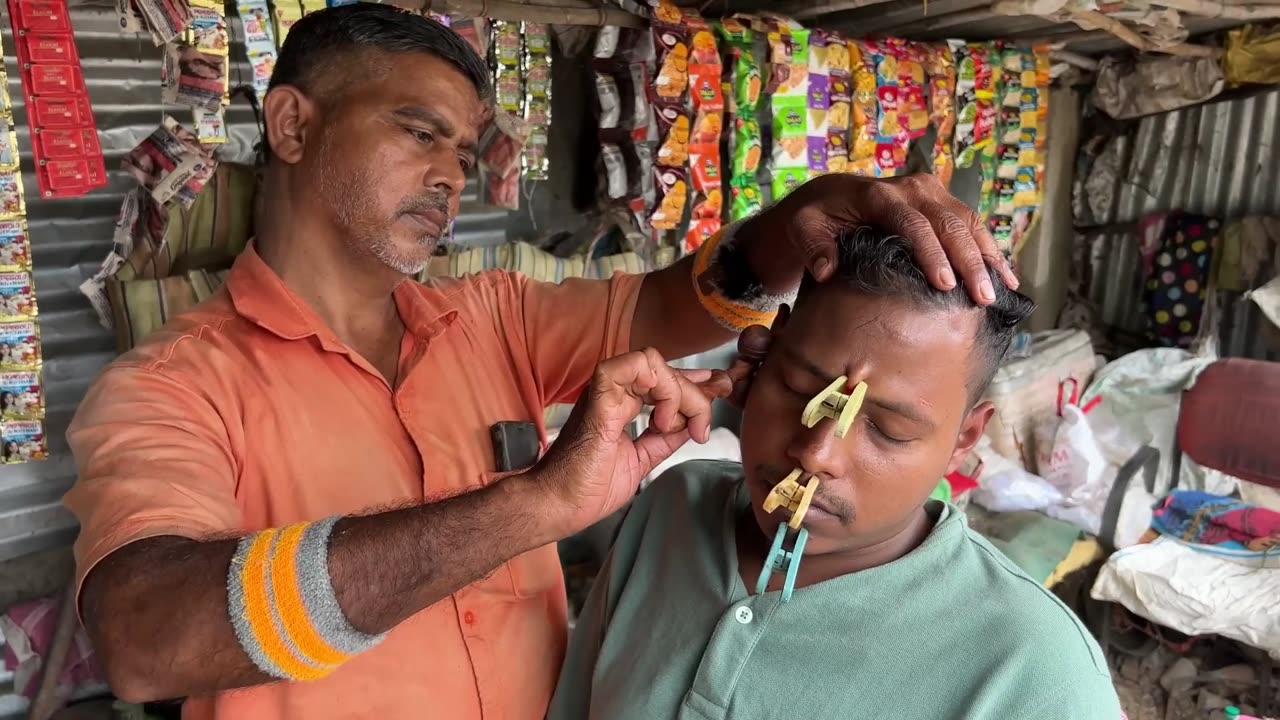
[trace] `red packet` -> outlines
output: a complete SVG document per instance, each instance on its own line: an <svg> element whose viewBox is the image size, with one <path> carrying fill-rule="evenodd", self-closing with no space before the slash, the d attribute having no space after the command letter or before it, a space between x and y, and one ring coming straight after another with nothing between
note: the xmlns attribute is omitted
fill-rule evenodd
<svg viewBox="0 0 1280 720"><path fill-rule="evenodd" d="M61 97L35 98L30 106L33 110L32 119L36 127L55 128L65 128L92 125L93 118L87 97L79 96L65 96Z"/></svg>
<svg viewBox="0 0 1280 720"><path fill-rule="evenodd" d="M68 9L65 2L61 2L54 0L19 0L11 5L11 11L16 4L17 11L11 19L13 23L22 29L31 32L44 32L48 31L69 33L73 30L70 23ZM15 36L21 35L15 31Z"/></svg>
<svg viewBox="0 0 1280 720"><path fill-rule="evenodd" d="M82 95L86 92L78 65L56 64L34 64L29 66L24 73L25 85L30 87L33 94L38 95Z"/></svg>
<svg viewBox="0 0 1280 720"><path fill-rule="evenodd" d="M43 157L47 159L65 159L88 155L102 155L98 140L97 133L93 128L44 128L34 136Z"/></svg>

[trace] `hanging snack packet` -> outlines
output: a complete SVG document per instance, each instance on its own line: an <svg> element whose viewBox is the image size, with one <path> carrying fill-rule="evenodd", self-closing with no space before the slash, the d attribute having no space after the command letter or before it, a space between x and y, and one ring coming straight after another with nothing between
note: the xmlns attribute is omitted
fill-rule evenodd
<svg viewBox="0 0 1280 720"><path fill-rule="evenodd" d="M930 89L930 119L935 129L936 136L933 160L933 172L945 186L949 187L955 164L952 145L952 136L955 129L956 119L954 96L956 85L956 73L951 51L946 44L928 46L927 55Z"/></svg>
<svg viewBox="0 0 1280 720"><path fill-rule="evenodd" d="M478 165L482 172L499 176L505 176L515 173L519 170L521 153L530 133L530 128L523 120L509 113L495 111L481 138Z"/></svg>
<svg viewBox="0 0 1280 720"><path fill-rule="evenodd" d="M809 31L786 21L776 21L768 35L773 63L771 70L771 85L775 86L770 108L772 120L772 149L770 167L772 197L776 202L807 180L810 174L808 124L809 86ZM825 138L822 148L825 154Z"/></svg>
<svg viewBox="0 0 1280 720"><path fill-rule="evenodd" d="M669 167L681 167L688 163L690 131L691 122L689 112L679 105L656 105L655 110L655 119L659 134L659 143L656 161L658 165Z"/></svg>
<svg viewBox="0 0 1280 720"><path fill-rule="evenodd" d="M851 138L853 85L849 49L842 37L832 32L822 32L829 71L829 110L827 118L828 126L826 142L827 168L828 172L846 172L849 168L849 157L851 149Z"/></svg>
<svg viewBox="0 0 1280 720"><path fill-rule="evenodd" d="M149 191L156 202L162 204L176 198L186 207L190 205L216 168L217 163L199 143L195 136L184 128L172 117L166 116L163 123L126 156L123 163L124 169Z"/></svg>
<svg viewBox="0 0 1280 720"><path fill-rule="evenodd" d="M37 323L27 320L15 322L0 323L0 370L37 369L42 364L41 347Z"/></svg>
<svg viewBox="0 0 1280 720"><path fill-rule="evenodd" d="M273 4L274 10L273 17L277 47L283 47L288 33L292 26L304 16L303 8L299 0L276 0Z"/></svg>
<svg viewBox="0 0 1280 720"><path fill-rule="evenodd" d="M229 35L224 12L224 5L216 0L192 0L190 9L192 14L191 24L186 33L186 42L202 53L214 55L228 55L230 46Z"/></svg>
<svg viewBox="0 0 1280 720"><path fill-rule="evenodd" d="M761 193L757 178L763 154L762 137L757 117L763 85L760 66L755 51L755 33L738 18L726 18L716 28L728 49L725 55L730 66L724 72L733 102L732 132L728 136L728 147L730 155L729 190L732 199L728 217L735 222L759 210L761 205Z"/></svg>
<svg viewBox="0 0 1280 720"><path fill-rule="evenodd" d="M208 145L224 144L230 141L225 121L225 113L226 105L221 105L218 110L212 112L198 108L193 110L193 115L195 122L197 135L201 144Z"/></svg>
<svg viewBox="0 0 1280 720"><path fill-rule="evenodd" d="M668 231L675 230L683 220L689 194L687 172L684 168L656 167L657 204L649 219L649 224L654 231Z"/></svg>
<svg viewBox="0 0 1280 720"><path fill-rule="evenodd" d="M975 69L975 92L977 100L977 112L974 124L974 144L980 150L987 152L986 148L995 142L995 133L998 115L996 103L999 96L1002 75L1000 63L994 61L995 46L991 43L970 43Z"/></svg>
<svg viewBox="0 0 1280 720"><path fill-rule="evenodd" d="M655 21L653 27L653 36L658 70L653 83L655 102L679 102L685 97L689 83L689 38L687 28L678 21L674 23ZM666 17L675 17L668 13Z"/></svg>
<svg viewBox="0 0 1280 720"><path fill-rule="evenodd" d="M0 219L17 219L25 216L26 212L23 188L20 169L5 171L0 171Z"/></svg>
<svg viewBox="0 0 1280 720"><path fill-rule="evenodd" d="M910 43L896 39L890 41L889 49L898 60L898 93L902 117L901 123L910 140L922 137L927 131L929 123L929 113L925 93L925 85L926 79L923 46L918 43Z"/></svg>
<svg viewBox="0 0 1280 720"><path fill-rule="evenodd" d="M805 99L793 97L774 97L772 104L773 117L772 136L773 142L772 165L773 170L796 168L807 168L807 150L808 146Z"/></svg>
<svg viewBox="0 0 1280 720"><path fill-rule="evenodd" d="M30 370L0 371L0 417L5 420L42 419L45 414L45 406L44 393L39 372Z"/></svg>
<svg viewBox="0 0 1280 720"><path fill-rule="evenodd" d="M854 91L852 107L852 139L849 169L852 173L868 177L878 176L876 162L877 130L879 122L879 105L876 93L876 78L874 61L872 55L863 42L851 40L845 43L850 55L850 65L853 76Z"/></svg>
<svg viewBox="0 0 1280 720"><path fill-rule="evenodd" d="M691 38L690 97L694 113L694 125L690 148L690 177L693 193L691 203L691 223L685 238L683 249L685 253L695 252L703 242L720 228L723 209L723 178L720 150L725 101L722 90L722 69L719 51L712 28L698 16L691 13L686 17Z"/></svg>
<svg viewBox="0 0 1280 720"><path fill-rule="evenodd" d="M521 33L524 43L521 68L524 92L524 119L531 129L528 141L525 145L522 158L522 177L534 180L544 180L549 178L549 163L547 157L547 145L551 120L551 60L550 53L551 41L548 27L541 23L526 22L521 24Z"/></svg>
<svg viewBox="0 0 1280 720"><path fill-rule="evenodd" d="M137 0L137 6L151 31L154 42L158 45L174 41L191 23L191 10L185 0Z"/></svg>
<svg viewBox="0 0 1280 720"><path fill-rule="evenodd" d="M876 145L875 164L878 177L893 177L905 162L905 147L901 146L905 137L898 83L899 79L898 60L884 43L870 40L865 46L875 69L876 93L879 109L876 131Z"/></svg>
<svg viewBox="0 0 1280 720"><path fill-rule="evenodd" d="M207 54L190 45L182 44L167 44L165 48L165 56L162 68L162 100L167 104L179 104L214 112L221 108L228 60L226 55Z"/></svg>
<svg viewBox="0 0 1280 720"><path fill-rule="evenodd" d="M975 126L978 112L977 83L977 64L974 58L969 44L958 40L949 40L948 43L953 51L957 70L956 93L957 121L955 129L955 158L956 166L962 168L971 167L981 152L981 148L976 147Z"/></svg>
<svg viewBox="0 0 1280 720"><path fill-rule="evenodd" d="M826 33L818 31L809 33L808 77L809 88L807 105L808 111L807 131L808 135L808 166L811 177L828 172L827 151L828 134L830 129L831 87L831 71Z"/></svg>
<svg viewBox="0 0 1280 720"><path fill-rule="evenodd" d="M31 267L31 256L30 247L25 220L18 219L0 221L0 271L29 271Z"/></svg>
<svg viewBox="0 0 1280 720"><path fill-rule="evenodd" d="M490 44L492 59L495 104L500 110L523 117L524 90L520 72L520 65L522 54L522 40L519 30L519 24L505 21L493 21L491 26L492 38Z"/></svg>
<svg viewBox="0 0 1280 720"><path fill-rule="evenodd" d="M7 464L16 464L47 459L48 451L42 422L38 420L16 420L0 422L0 462Z"/></svg>
<svg viewBox="0 0 1280 720"><path fill-rule="evenodd" d="M35 319L38 314L36 297L32 284L31 274L25 271L0 273L0 322L9 322Z"/></svg>
<svg viewBox="0 0 1280 720"><path fill-rule="evenodd" d="M758 183L752 179L748 181L744 179L736 179L731 183L732 203L730 217L734 221L751 216L758 212L762 207L763 200Z"/></svg>
<svg viewBox="0 0 1280 720"><path fill-rule="evenodd" d="M13 171L20 168L20 158L14 126L10 124L7 117L0 117L0 171Z"/></svg>
<svg viewBox="0 0 1280 720"><path fill-rule="evenodd" d="M260 104L265 96L274 67L276 55L276 46L270 11L267 7L265 0L237 0L237 11L241 18L245 35L245 47L252 71L252 82L257 99Z"/></svg>

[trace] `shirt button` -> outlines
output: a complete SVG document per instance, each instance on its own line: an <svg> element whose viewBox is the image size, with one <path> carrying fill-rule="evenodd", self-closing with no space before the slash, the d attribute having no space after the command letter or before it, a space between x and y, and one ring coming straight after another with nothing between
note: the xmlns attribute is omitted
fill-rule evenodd
<svg viewBox="0 0 1280 720"><path fill-rule="evenodd" d="M751 623L753 619L753 612L749 607L741 606L735 612L734 618L741 624L745 625Z"/></svg>
<svg viewBox="0 0 1280 720"><path fill-rule="evenodd" d="M475 614L469 610L464 613L463 619L466 624L470 625L474 624L475 620Z"/></svg>

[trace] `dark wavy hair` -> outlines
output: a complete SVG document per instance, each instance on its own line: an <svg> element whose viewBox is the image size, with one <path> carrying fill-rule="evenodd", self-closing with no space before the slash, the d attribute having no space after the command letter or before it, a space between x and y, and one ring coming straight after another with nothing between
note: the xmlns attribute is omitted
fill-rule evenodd
<svg viewBox="0 0 1280 720"><path fill-rule="evenodd" d="M835 275L827 281L864 295L907 298L922 309L976 308L962 280L950 291L938 290L931 285L913 256L909 242L903 237L885 233L873 227L862 226L844 231L837 239L838 256ZM1035 302L1007 286L997 272L987 269L995 294L995 301L984 307L975 335L974 348L978 355L970 383L970 396L976 400L985 391L1010 346L1018 325L1028 318L1035 309ZM796 299L798 307L817 284L811 275L806 274Z"/></svg>

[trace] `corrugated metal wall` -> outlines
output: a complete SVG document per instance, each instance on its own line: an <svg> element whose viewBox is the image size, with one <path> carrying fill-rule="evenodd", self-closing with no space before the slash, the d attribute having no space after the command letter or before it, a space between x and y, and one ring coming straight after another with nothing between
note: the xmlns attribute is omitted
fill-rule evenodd
<svg viewBox="0 0 1280 720"><path fill-rule="evenodd" d="M60 497L74 480L74 468L63 438L67 424L93 377L113 356L113 337L101 326L77 286L94 271L110 247L115 217L126 191L136 183L119 168L122 157L157 126L166 110L182 122L190 123L190 110L164 107L159 100L160 53L147 38L119 33L113 11L77 7L70 13L111 181L109 186L86 197L61 200L34 200L35 183L28 132L8 18L3 18L3 39L10 97L14 100L28 206L45 361L44 371L48 410L47 430L52 457L46 462L0 467L0 560L68 542L74 537L73 520L60 508ZM469 244L494 244L504 240L512 214L479 205L472 185L456 228L457 240ZM233 142L220 152L226 160L250 161L258 132L252 109L239 97L226 115ZM238 19L232 18L233 58L240 59L232 69L232 86L251 76L240 42L244 35Z"/></svg>
<svg viewBox="0 0 1280 720"><path fill-rule="evenodd" d="M1113 228L1089 236L1093 271L1087 295L1101 310L1105 325L1125 332L1140 333L1145 325L1140 313L1141 284L1137 235L1116 227L1136 222L1151 212L1180 209L1230 220L1252 215L1280 216L1280 87L1247 96L1142 118L1134 135L1117 139L1125 159L1112 191L1095 195L1100 220ZM1224 308L1220 353L1227 355L1280 359L1274 348L1268 346L1262 330L1266 321L1255 305L1232 295Z"/></svg>

